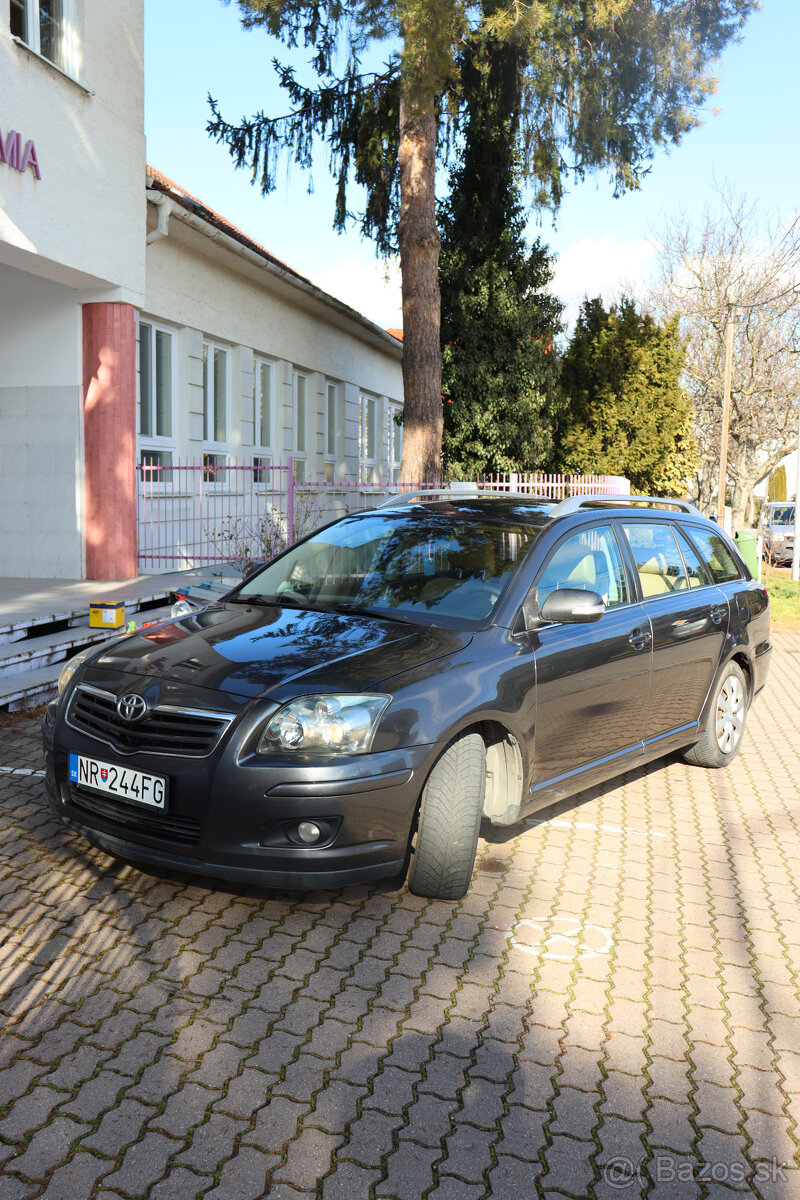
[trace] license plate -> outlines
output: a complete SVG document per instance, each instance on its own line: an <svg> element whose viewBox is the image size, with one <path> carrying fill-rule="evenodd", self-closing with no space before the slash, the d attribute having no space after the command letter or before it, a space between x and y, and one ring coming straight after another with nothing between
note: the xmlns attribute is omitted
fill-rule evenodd
<svg viewBox="0 0 800 1200"><path fill-rule="evenodd" d="M69 775L71 783L161 810L165 810L167 794L167 778L133 770L72 753L69 756Z"/></svg>

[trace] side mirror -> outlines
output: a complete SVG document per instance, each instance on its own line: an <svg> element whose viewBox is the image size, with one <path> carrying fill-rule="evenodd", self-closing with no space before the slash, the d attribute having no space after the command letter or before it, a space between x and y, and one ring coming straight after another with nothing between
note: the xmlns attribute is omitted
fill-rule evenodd
<svg viewBox="0 0 800 1200"><path fill-rule="evenodd" d="M550 593L540 610L541 619L548 622L563 623L588 623L597 621L605 612L605 605L601 596L595 592L572 588L559 588Z"/></svg>
<svg viewBox="0 0 800 1200"><path fill-rule="evenodd" d="M242 572L242 581L245 582L265 567L267 561L259 561L255 562L249 561L247 564L243 565Z"/></svg>

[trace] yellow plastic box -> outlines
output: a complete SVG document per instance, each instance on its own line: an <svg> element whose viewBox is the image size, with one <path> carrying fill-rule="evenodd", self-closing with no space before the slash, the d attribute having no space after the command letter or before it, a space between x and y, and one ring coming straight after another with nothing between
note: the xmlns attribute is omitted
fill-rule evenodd
<svg viewBox="0 0 800 1200"><path fill-rule="evenodd" d="M125 616L125 606L123 601L117 602L102 602L90 603L89 610L89 626L95 628L120 628L124 624Z"/></svg>

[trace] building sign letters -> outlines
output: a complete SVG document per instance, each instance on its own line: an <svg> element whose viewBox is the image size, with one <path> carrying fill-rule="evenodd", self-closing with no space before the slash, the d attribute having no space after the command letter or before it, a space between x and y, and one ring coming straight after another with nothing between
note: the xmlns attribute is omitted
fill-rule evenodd
<svg viewBox="0 0 800 1200"><path fill-rule="evenodd" d="M37 180L42 179L34 142L30 139L23 145L22 135L18 132L13 130L9 131L5 137L0 129L0 162L23 173L30 168L33 172Z"/></svg>

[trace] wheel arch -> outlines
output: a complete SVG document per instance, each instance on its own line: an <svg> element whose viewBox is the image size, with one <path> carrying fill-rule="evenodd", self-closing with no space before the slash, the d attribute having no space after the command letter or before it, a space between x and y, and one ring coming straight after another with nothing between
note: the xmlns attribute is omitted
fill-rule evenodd
<svg viewBox="0 0 800 1200"><path fill-rule="evenodd" d="M451 743L459 737L475 732L480 734L486 748L486 781L483 816L495 825L510 825L519 820L524 796L525 766L519 738L502 722L496 719L475 719L451 731L438 753L428 764L422 782L412 824L412 834L416 825L425 784L434 768Z"/></svg>
<svg viewBox="0 0 800 1200"><path fill-rule="evenodd" d="M735 662L739 666L743 673L747 684L748 694L748 707L752 703L754 692L754 673L752 663L746 654L743 649L739 649L732 655L730 661Z"/></svg>

